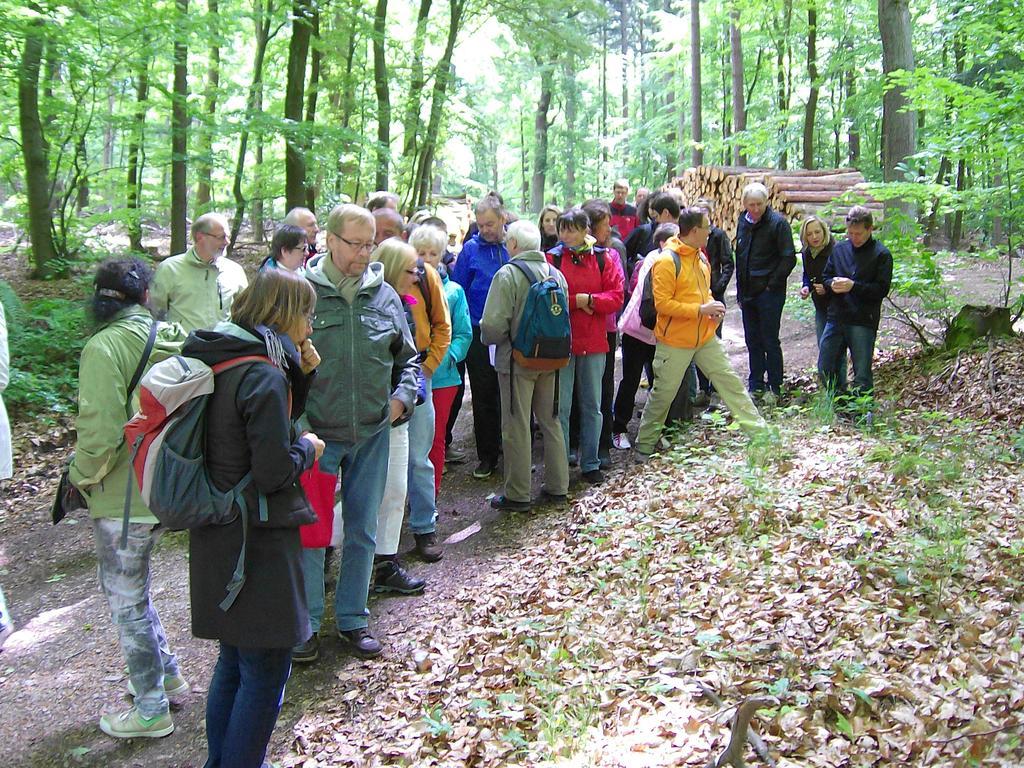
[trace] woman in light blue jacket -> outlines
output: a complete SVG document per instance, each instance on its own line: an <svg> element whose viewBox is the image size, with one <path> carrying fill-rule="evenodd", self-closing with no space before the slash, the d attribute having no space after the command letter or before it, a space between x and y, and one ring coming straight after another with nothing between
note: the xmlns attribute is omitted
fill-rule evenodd
<svg viewBox="0 0 1024 768"><path fill-rule="evenodd" d="M463 381L456 365L465 359L472 339L472 329L466 295L462 286L451 280L441 260L446 250L448 238L444 231L432 225L422 225L413 230L409 241L421 259L435 268L441 275L450 312L452 329L451 341L445 356L432 377L432 398L435 411L434 441L429 456L435 472L435 498L439 493L446 452L446 434L449 415L458 389Z"/></svg>

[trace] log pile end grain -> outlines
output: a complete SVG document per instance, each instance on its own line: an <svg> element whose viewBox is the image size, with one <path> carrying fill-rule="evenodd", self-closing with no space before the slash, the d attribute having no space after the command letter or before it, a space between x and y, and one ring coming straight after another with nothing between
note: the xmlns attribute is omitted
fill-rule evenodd
<svg viewBox="0 0 1024 768"><path fill-rule="evenodd" d="M817 215L829 222L834 229L841 228L845 215L853 204L866 204L878 220L882 218L883 206L867 194L863 175L854 168L781 171L776 169L733 166L699 166L689 168L681 176L674 179L668 186L680 188L687 203L692 203L702 197L715 201L716 208L711 218L713 223L725 230L731 239L735 240L738 218L742 211L741 196L743 188L751 182L760 182L768 188L770 206L791 221L803 219L810 215Z"/></svg>

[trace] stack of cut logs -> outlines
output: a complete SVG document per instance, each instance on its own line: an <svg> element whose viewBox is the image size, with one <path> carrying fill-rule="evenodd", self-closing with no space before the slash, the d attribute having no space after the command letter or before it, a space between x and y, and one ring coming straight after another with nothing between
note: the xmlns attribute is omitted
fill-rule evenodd
<svg viewBox="0 0 1024 768"><path fill-rule="evenodd" d="M863 174L852 168L782 171L774 169L727 166L699 166L687 169L682 176L673 180L669 185L681 189L687 203L692 203L702 197L712 199L717 205L711 221L726 231L731 239L735 239L738 218L743 209L741 203L742 190L749 182L761 182L768 188L770 206L790 220L798 220L810 214L819 215L836 228L841 228L843 218L853 204L865 204L872 210L877 222L881 219L883 206L866 193ZM845 195L842 202L833 202Z"/></svg>

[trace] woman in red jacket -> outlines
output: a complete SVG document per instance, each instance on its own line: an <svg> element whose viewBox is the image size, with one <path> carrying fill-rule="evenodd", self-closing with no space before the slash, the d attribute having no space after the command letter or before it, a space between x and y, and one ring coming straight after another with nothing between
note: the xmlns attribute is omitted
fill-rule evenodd
<svg viewBox="0 0 1024 768"><path fill-rule="evenodd" d="M558 217L560 243L547 253L548 261L563 273L567 281L572 339L572 354L568 368L561 371L559 378L559 414L567 447L569 443L569 418L575 388L580 412L580 440L579 461L583 479L590 483L603 482L598 451L602 420L600 407L601 387L606 355L609 349L606 331L607 316L621 309L623 298L623 278L606 249L595 245L595 238L589 234L589 217L580 207L573 207Z"/></svg>

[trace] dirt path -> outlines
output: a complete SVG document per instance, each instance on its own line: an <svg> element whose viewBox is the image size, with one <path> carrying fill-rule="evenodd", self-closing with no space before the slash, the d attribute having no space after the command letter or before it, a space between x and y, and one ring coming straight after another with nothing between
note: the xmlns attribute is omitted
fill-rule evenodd
<svg viewBox="0 0 1024 768"><path fill-rule="evenodd" d="M193 691L174 704L175 733L166 739L117 742L102 735L95 724L100 713L129 706L124 666L104 601L97 588L90 526L86 520L70 521L55 529L48 522L49 506L57 473L68 451L66 430L34 436L34 445L21 429L16 460L17 476L0 490L0 576L18 628L0 654L0 765L25 766L144 766L148 768L201 766L205 760L204 695L216 654L215 644L190 638L187 581L186 542L183 534L166 535L154 557L152 589L155 603ZM530 545L561 524L565 509L549 508L530 515L497 514L485 503L488 495L500 490L500 479L473 480L471 462L454 468L446 475L439 504L439 533L445 538L479 524L479 530L446 550L445 560L431 566L409 561L415 573L428 579L428 592L422 597L371 600L372 624L391 655L412 655L413 647L403 638L408 628L421 623L442 623L449 612L461 610L457 596L492 572L495 555ZM374 673L374 666L345 655L328 635L318 664L294 672L270 754L283 754L293 739L292 726L320 701L341 701L353 686L388 684ZM816 353L810 304L790 299L784 317L782 337L789 377L797 377L814 366ZM982 264L953 271L959 292L974 300L992 300L1000 284L999 268ZM745 377L746 358L739 313L732 302L727 317L724 339L737 371ZM905 335L897 324L885 322L880 347L902 343ZM461 419L456 442L472 454L469 416ZM632 471L617 452L613 474ZM646 400L646 391L640 391L638 410ZM421 713L402 713L416 720Z"/></svg>

